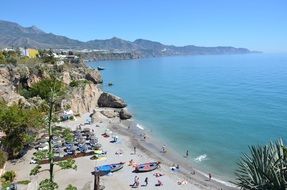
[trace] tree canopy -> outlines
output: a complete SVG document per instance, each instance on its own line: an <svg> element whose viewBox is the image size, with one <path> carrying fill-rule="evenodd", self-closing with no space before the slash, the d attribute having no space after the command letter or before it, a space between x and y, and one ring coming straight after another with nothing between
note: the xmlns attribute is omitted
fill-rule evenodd
<svg viewBox="0 0 287 190"><path fill-rule="evenodd" d="M30 90L31 94L31 96L39 96L43 99L49 102L52 96L52 93L56 95L56 96L60 96L64 94L66 86L62 82L56 79L44 79L37 83L32 86Z"/></svg>
<svg viewBox="0 0 287 190"><path fill-rule="evenodd" d="M33 141L34 137L33 129L43 126L43 114L37 110L33 109L29 109L23 108L18 105L7 106L4 102L0 102L0 130L4 132L7 135L3 139L2 143L3 143L5 149L10 157L16 157L24 147Z"/></svg>

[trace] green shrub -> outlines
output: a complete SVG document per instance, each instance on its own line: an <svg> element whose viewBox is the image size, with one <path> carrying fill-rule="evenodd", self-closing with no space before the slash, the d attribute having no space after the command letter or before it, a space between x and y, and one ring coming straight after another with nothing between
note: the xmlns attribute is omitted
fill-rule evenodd
<svg viewBox="0 0 287 190"><path fill-rule="evenodd" d="M79 85L79 81L78 81L75 80L71 81L69 85L71 86L69 87L78 87Z"/></svg>
<svg viewBox="0 0 287 190"><path fill-rule="evenodd" d="M65 188L65 190L77 190L77 187L74 186L70 184L69 183L68 187Z"/></svg>
<svg viewBox="0 0 287 190"><path fill-rule="evenodd" d="M16 176L16 175L15 171L6 171L1 177L2 182L6 183L7 182L11 182L9 183L13 182Z"/></svg>
<svg viewBox="0 0 287 190"><path fill-rule="evenodd" d="M11 184L11 182L2 182L2 186L1 184L3 190L5 190L9 188Z"/></svg>
<svg viewBox="0 0 287 190"><path fill-rule="evenodd" d="M77 87L84 86L90 82L86 80L74 80L70 82L69 86L72 87Z"/></svg>
<svg viewBox="0 0 287 190"><path fill-rule="evenodd" d="M39 185L39 189L37 190L54 190L58 189L58 184L54 182L49 179L44 179L46 180L41 181Z"/></svg>
<svg viewBox="0 0 287 190"><path fill-rule="evenodd" d="M3 168L6 161L7 161L8 157L7 153L1 150L0 151L0 168Z"/></svg>
<svg viewBox="0 0 287 190"><path fill-rule="evenodd" d="M35 175L36 175L41 171L38 171L42 168L41 167L40 165L36 165L32 170L31 169L30 176Z"/></svg>
<svg viewBox="0 0 287 190"><path fill-rule="evenodd" d="M24 88L20 88L19 90L19 94L27 99L32 97L32 95L31 91L27 90L29 89Z"/></svg>
<svg viewBox="0 0 287 190"><path fill-rule="evenodd" d="M32 181L28 180L23 180L21 181L16 182L19 184L26 185L27 185Z"/></svg>
<svg viewBox="0 0 287 190"><path fill-rule="evenodd" d="M44 79L37 83L33 85L32 84L31 91L32 96L39 96L43 99L47 100L50 98L51 94L51 87L57 95L61 95L65 93L65 86L61 81L52 79Z"/></svg>
<svg viewBox="0 0 287 190"><path fill-rule="evenodd" d="M40 161L48 157L48 150L42 150L38 151L34 153L35 159L36 161Z"/></svg>

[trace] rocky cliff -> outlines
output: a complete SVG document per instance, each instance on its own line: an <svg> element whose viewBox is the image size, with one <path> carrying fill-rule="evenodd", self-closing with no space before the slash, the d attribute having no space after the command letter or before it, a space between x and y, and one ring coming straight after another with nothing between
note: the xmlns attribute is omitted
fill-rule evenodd
<svg viewBox="0 0 287 190"><path fill-rule="evenodd" d="M0 96L3 101L7 102L8 105L16 103L17 104L21 104L28 107L36 106L37 102L35 98L31 100L24 97L26 90L32 87L32 85L44 79L50 78L53 75L60 79L67 85L68 89L63 101L62 105L66 105L68 104L75 113L80 113L89 112L93 109L98 106L97 101L102 92L98 86L102 81L99 71L90 69L84 66L68 65L61 66L45 64L37 64L31 65L20 65L16 66L10 65L3 65L0 68ZM69 85L73 82L78 82L80 85L73 86Z"/></svg>
<svg viewBox="0 0 287 190"><path fill-rule="evenodd" d="M127 106L124 101L120 98L102 91L99 85L103 81L100 72L89 68L84 65L66 64L62 65L38 64L31 64L12 66L14 65L1 65L0 70L0 96L1 100L7 102L8 105L17 104L27 107L38 107L42 105L44 101L39 97L27 97L27 94L32 86L43 79L48 79L53 76L61 80L67 87L67 91L65 95L61 100L59 106L61 110L71 109L75 114L91 113L95 109L99 107L103 108L107 107L113 109L123 108ZM120 114L122 119L128 119L132 116L123 117L123 113L119 114L119 113L115 115L119 118ZM101 114L105 116L106 112Z"/></svg>

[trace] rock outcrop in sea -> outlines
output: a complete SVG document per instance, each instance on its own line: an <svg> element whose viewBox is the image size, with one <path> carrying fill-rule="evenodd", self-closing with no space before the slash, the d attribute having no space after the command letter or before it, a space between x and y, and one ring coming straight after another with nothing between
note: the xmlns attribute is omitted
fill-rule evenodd
<svg viewBox="0 0 287 190"><path fill-rule="evenodd" d="M103 107L118 108L123 108L127 106L127 104L120 98L114 95L113 95L105 92L101 94L98 100L98 103L99 107Z"/></svg>
<svg viewBox="0 0 287 190"><path fill-rule="evenodd" d="M124 108L120 110L119 115L120 119L124 120L129 119L132 117L132 114L128 112L129 111L125 108Z"/></svg>

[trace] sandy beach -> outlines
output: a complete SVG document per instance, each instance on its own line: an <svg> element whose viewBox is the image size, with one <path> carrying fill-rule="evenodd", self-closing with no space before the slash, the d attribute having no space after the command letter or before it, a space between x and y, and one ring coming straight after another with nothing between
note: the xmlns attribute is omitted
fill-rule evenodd
<svg viewBox="0 0 287 190"><path fill-rule="evenodd" d="M80 190L92 190L94 183L94 177L91 173L96 166L121 162L125 162L123 169L109 175L100 178L100 184L106 187L104 189L120 189L125 190L132 189L131 185L134 183L135 176L139 176L140 186L136 189L163 189L167 190L180 189L190 189L194 190L207 189L211 190L215 189L222 190L235 189L227 186L212 179L209 181L207 176L194 168L184 163L184 158L182 159L175 155L169 152L165 153L161 152L161 146L153 137L149 135L144 140L142 130L138 128L132 120L128 121L120 121L119 118L109 118L102 116L100 122L83 126L94 130L102 146L104 151L107 151L107 156L100 160L90 160L91 156L76 158L77 170L60 170L56 165L55 172L55 180L59 185L59 189L64 190L70 184L74 185ZM11 161L7 163L6 170L15 170L17 175L16 181L25 180L32 180L28 186L19 186L18 189L37 190L40 181L48 177L47 164L42 166L42 171L36 176L29 176L30 170L36 166L30 163L32 155L35 150L31 150L20 160ZM134 168L128 164L131 159L137 164L155 161L161 161L161 167L151 172L143 173L133 173ZM68 121L60 123L58 125L75 130L78 125L84 123L89 116L89 112L77 118L75 121ZM105 139L101 134L105 133L106 129L110 129L112 133L111 137ZM180 165L179 170L173 171L169 168L174 164ZM119 137L119 141L115 143L111 143L113 134ZM154 176L155 173L160 173L164 175L160 177ZM161 186L156 186L159 180L164 184ZM147 176L148 180L148 184L146 187L144 181ZM134 154L134 147L136 147L136 154ZM120 156L116 152L123 152ZM195 174L190 173L195 170ZM180 182L184 182L183 184L179 185Z"/></svg>

